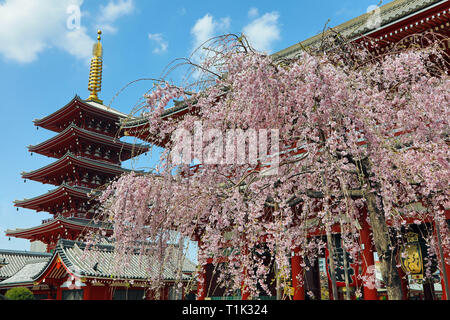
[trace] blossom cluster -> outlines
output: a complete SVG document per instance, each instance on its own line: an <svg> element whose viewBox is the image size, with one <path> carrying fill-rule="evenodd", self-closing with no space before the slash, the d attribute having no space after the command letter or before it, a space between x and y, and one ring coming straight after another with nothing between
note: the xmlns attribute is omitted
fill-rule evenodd
<svg viewBox="0 0 450 320"><path fill-rule="evenodd" d="M446 253L450 250L449 236L445 218L445 208L449 207L448 190L450 171L447 139L450 114L450 78L444 73L436 74L433 64L440 49L413 49L389 55L358 65L350 64L334 52L315 54L304 52L289 61L277 61L272 57L250 51L234 50L221 54L220 75L212 85L186 98L184 88L163 84L147 95L148 109L145 115L154 141L167 141L166 148L153 174L125 174L108 186L101 198L102 212L114 225L114 237L118 244L117 250L124 254L136 247L142 248L142 254L162 257L170 235L175 233L199 242L198 258L200 266L210 263L221 265L219 283L230 292L246 287L251 296L267 295L271 289L265 277L274 272L282 287L290 277L290 257L294 249L300 249L300 254L313 260L323 253L326 241L323 236L335 226L340 226L343 245L354 261L361 263L360 227L367 218L362 209L367 205L367 194L375 195L381 218L391 228L401 230L409 219L426 219L441 226L443 248ZM277 130L282 143L278 171L272 175L262 175L260 164L225 163L203 164L194 170L188 165L172 164L170 158L173 146L167 138L177 130L192 131L197 121L201 121L204 130L213 129L224 133L229 129ZM180 118L161 118L172 100L184 98L189 112ZM419 215L414 208L413 203L420 203L428 209L425 215ZM373 269L372 274L361 275L369 286L374 286ZM212 142L203 138L203 148Z"/></svg>

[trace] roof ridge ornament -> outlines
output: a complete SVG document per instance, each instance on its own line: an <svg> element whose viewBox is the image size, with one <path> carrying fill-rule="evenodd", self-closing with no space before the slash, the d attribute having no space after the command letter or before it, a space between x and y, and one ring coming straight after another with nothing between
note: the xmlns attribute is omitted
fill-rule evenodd
<svg viewBox="0 0 450 320"><path fill-rule="evenodd" d="M102 59L103 51L101 41L100 43L102 33L99 29L97 33L98 35L97 40L99 41L93 45L93 56L91 59L90 72L89 79L88 90L91 91L90 95L86 101L93 101L98 103L103 104L103 101L99 99L97 93L101 91L102 73Z"/></svg>

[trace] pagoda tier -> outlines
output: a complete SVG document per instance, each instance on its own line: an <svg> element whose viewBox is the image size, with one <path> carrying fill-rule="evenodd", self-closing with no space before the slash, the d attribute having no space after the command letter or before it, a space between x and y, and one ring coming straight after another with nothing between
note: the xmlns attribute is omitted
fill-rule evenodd
<svg viewBox="0 0 450 320"><path fill-rule="evenodd" d="M54 247L59 239L63 239L76 240L84 233L102 228L106 233L107 235L111 235L113 230L112 230L111 225L103 223L93 223L92 220L77 218L71 218L57 217L59 218L45 220L41 225L34 227L24 229L6 230L6 236L11 236L26 239L32 241L40 241L48 245L47 251L51 251Z"/></svg>
<svg viewBox="0 0 450 320"><path fill-rule="evenodd" d="M46 166L34 171L22 173L22 178L57 186L64 184L75 186L80 186L90 188L96 188L110 181L117 176L121 175L122 173L130 171L119 166L110 164L73 155L72 153L68 152L60 159Z"/></svg>
<svg viewBox="0 0 450 320"><path fill-rule="evenodd" d="M57 111L41 119L37 119L33 121L35 125L55 132L61 132L73 123L79 127L82 128L95 131L102 134L114 137L119 132L120 120L122 118L127 117L127 115L114 109L95 102L82 100L79 96L75 96L69 103Z"/></svg>
<svg viewBox="0 0 450 320"><path fill-rule="evenodd" d="M44 221L42 225L33 228L10 231L11 236L28 239L33 241L39 240L47 244L47 250L51 249L59 238L74 239L81 233L85 226L94 216L99 204L97 197L100 193L99 189L105 184L129 170L121 168L121 162L125 161L148 151L150 147L139 144L135 144L119 141L124 136L120 130L121 122L127 115L103 104L97 95L101 90L102 57L101 32L98 32L98 43L94 44L88 88L91 93L87 100L83 100L77 95L63 107L47 116L33 121L36 126L55 132L55 136L43 142L33 146L29 146L29 151L57 159L57 160L39 169L28 172L22 172L22 178L57 186L53 190L33 198L14 202L14 206L34 210L38 212L43 211L53 214L53 219Z"/></svg>
<svg viewBox="0 0 450 320"><path fill-rule="evenodd" d="M75 124L71 123L68 127L55 136L37 145L28 147L29 151L38 153L49 157L58 158L69 152L77 156L81 156L96 160L117 164L139 155L150 150L147 146L122 142L112 137L86 130L79 127Z"/></svg>
<svg viewBox="0 0 450 320"><path fill-rule="evenodd" d="M14 201L14 206L34 210L38 212L43 211L47 212L56 216L71 217L83 217L89 219L93 217L97 203L97 201L93 200L93 195L91 195L92 189L78 186L72 186L65 184L63 184L55 189L36 197L19 201Z"/></svg>

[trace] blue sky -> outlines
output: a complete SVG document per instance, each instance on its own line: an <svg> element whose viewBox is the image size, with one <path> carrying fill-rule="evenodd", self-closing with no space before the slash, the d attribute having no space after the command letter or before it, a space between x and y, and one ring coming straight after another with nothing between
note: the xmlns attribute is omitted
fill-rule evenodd
<svg viewBox="0 0 450 320"><path fill-rule="evenodd" d="M270 53L274 53L319 33L330 18L329 26L334 26L365 13L368 7L378 4L378 0L314 0L294 0L272 1L261 0L197 1L100 0L0 0L0 103L3 127L1 143L0 172L0 249L29 250L29 241L4 237L5 229L26 228L41 224L42 219L51 218L47 213L15 208L12 201L36 196L55 187L31 181L24 182L20 175L21 171L31 171L48 164L55 160L35 154L31 156L26 147L39 143L56 134L42 129L37 130L32 121L50 114L63 106L77 94L86 100L89 94L87 89L90 58L98 27L103 30L102 41L104 52L103 82L100 97L108 105L121 88L134 80L142 78L158 78L166 66L175 59L189 56L193 49L204 40L220 34L244 32L256 49ZM151 82L141 81L130 86L114 99L111 106L127 114L131 112L141 97L151 86ZM126 167L145 167L152 161L148 158L142 158L136 163L124 163Z"/></svg>

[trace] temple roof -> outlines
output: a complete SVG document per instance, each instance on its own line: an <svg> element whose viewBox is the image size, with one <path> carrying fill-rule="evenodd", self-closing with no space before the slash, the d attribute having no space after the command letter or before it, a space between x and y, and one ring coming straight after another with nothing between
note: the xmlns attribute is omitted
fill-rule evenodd
<svg viewBox="0 0 450 320"><path fill-rule="evenodd" d="M103 228L112 230L111 224L105 223L95 223L90 219L75 218L75 217L66 218L61 216L50 220L40 225L33 227L24 229L20 228L13 230L6 230L6 236L11 236L21 238L29 239L31 240L39 236L40 234L49 233L56 231L62 233L66 230L82 230Z"/></svg>
<svg viewBox="0 0 450 320"><path fill-rule="evenodd" d="M33 121L35 125L57 132L64 130L58 125L63 121L68 121L74 118L79 116L74 113L79 113L81 110L96 116L105 118L113 121L118 122L120 118L128 117L127 115L110 107L104 105L96 102L83 100L78 96L76 95L72 100L63 107L49 115L40 119L36 119Z"/></svg>
<svg viewBox="0 0 450 320"><path fill-rule="evenodd" d="M122 173L131 171L131 170L123 168L117 165L107 163L100 161L89 159L84 157L76 156L69 152L68 151L65 155L56 161L48 165L36 170L28 172L22 172L22 176L24 179L28 179L45 183L52 183L49 178L50 178L52 174L55 174L61 171L64 173L68 170L75 166L80 167L91 170L100 172L105 174L118 175L122 174Z"/></svg>
<svg viewBox="0 0 450 320"><path fill-rule="evenodd" d="M45 278L57 277L61 278L65 276L60 271L52 270L59 258L67 273L75 277L86 280L88 278L92 280L97 279L101 279L109 281L120 280L137 280L146 281L151 275L155 276L161 266L155 260L147 261L147 259L141 259L137 254L132 256L127 267L119 271L114 269L116 258L113 245L98 245L92 246L87 249L85 243L61 239L56 246L53 256L46 266L39 275L35 276L35 281L39 282ZM163 264L162 274L163 280L173 280L177 279L175 266L177 262L173 259ZM194 272L197 266L186 258L182 268L182 280L189 280L190 276L186 275Z"/></svg>
<svg viewBox="0 0 450 320"><path fill-rule="evenodd" d="M50 253L35 252L26 251L10 250L0 249L0 260L4 266L0 268L0 280L8 278L14 275L28 263L35 261L40 261L44 258L48 258L52 257Z"/></svg>
<svg viewBox="0 0 450 320"><path fill-rule="evenodd" d="M121 128L120 132L126 136L133 136L161 147L164 147L167 138L162 141L156 141L156 139L148 133L149 124L148 121L144 115L137 117L132 117L122 118L120 121ZM164 111L161 115L161 119L164 120L174 117L178 117L182 116L187 113L193 111L190 105L184 101L175 101L175 106L169 108Z"/></svg>
<svg viewBox="0 0 450 320"><path fill-rule="evenodd" d="M443 4L448 3L448 0L395 0L380 7L379 16L379 23L371 23L371 18L373 21L373 12L366 13L337 26L332 28L334 31L339 33L347 39L354 39L363 36L368 36L372 33L387 27L391 24L400 22L402 19L406 19L411 15L430 8ZM315 47L319 45L323 37L322 33L273 54L274 58L289 58L294 56L304 48ZM325 34L330 33L329 29Z"/></svg>
<svg viewBox="0 0 450 320"><path fill-rule="evenodd" d="M44 211L40 206L46 203L51 202L55 202L61 199L66 199L70 197L79 198L86 200L90 199L89 195L92 189L78 186L72 186L63 183L58 188L51 190L44 194L29 199L19 200L14 201L14 205L17 207L21 207L38 211Z"/></svg>
<svg viewBox="0 0 450 320"><path fill-rule="evenodd" d="M37 276L43 270L50 260L51 254L48 255L50 256L26 262L21 269L10 277L0 282L0 288L4 287L25 286L30 286L34 284L33 277Z"/></svg>
<svg viewBox="0 0 450 320"><path fill-rule="evenodd" d="M80 128L74 124L71 124L64 130L53 137L37 145L28 147L30 152L36 152L50 157L59 158L59 156L54 154L53 150L58 149L60 150L70 142L76 143L76 139L84 139L93 143L99 143L115 149L119 151L126 151L130 153L130 156L138 155L149 150L147 146L140 144L133 144L120 141L111 137Z"/></svg>
<svg viewBox="0 0 450 320"><path fill-rule="evenodd" d="M161 119L169 118L170 117L176 114L178 115L181 112L189 109L189 105L186 103L182 101L177 101L174 106L167 109L161 114ZM141 126L149 121L143 117L128 117L120 120L123 129L130 128L132 128L137 126Z"/></svg>

